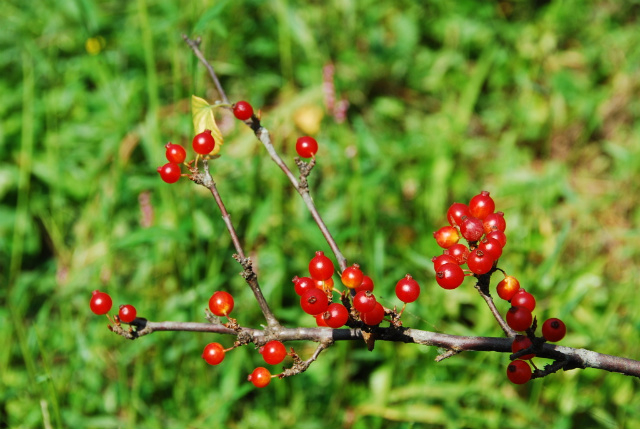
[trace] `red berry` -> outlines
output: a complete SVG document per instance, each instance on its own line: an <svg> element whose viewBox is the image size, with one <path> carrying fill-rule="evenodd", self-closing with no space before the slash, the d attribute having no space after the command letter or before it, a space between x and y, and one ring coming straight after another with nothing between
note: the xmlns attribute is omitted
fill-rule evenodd
<svg viewBox="0 0 640 429"><path fill-rule="evenodd" d="M301 277L295 276L292 280L294 284L294 288L297 295L301 296L308 290L316 287L315 282L309 277Z"/></svg>
<svg viewBox="0 0 640 429"><path fill-rule="evenodd" d="M464 277L464 273L462 269L459 265L452 263L448 263L441 266L436 273L436 281L442 288L450 290L459 287L463 283Z"/></svg>
<svg viewBox="0 0 640 429"><path fill-rule="evenodd" d="M195 152L201 155L205 155L210 153L214 149L215 145L215 141L212 135L211 130L205 130L194 137L192 141L192 146Z"/></svg>
<svg viewBox="0 0 640 429"><path fill-rule="evenodd" d="M328 326L324 318L324 314L322 313L321 313L314 316L316 320L317 326L322 327L328 327Z"/></svg>
<svg viewBox="0 0 640 429"><path fill-rule="evenodd" d="M432 258L432 261L434 265L434 269L437 273L438 272L440 267L445 264L450 263L456 264L457 265L458 263L455 258L450 255L444 254Z"/></svg>
<svg viewBox="0 0 640 429"><path fill-rule="evenodd" d="M459 241L460 236L457 229L452 226L444 226L437 231L433 233L435 239L438 245L443 248L448 248L455 244Z"/></svg>
<svg viewBox="0 0 640 429"><path fill-rule="evenodd" d="M342 273L341 278L342 283L347 287L351 289L357 288L362 282L364 278L364 274L360 269L358 264L355 264L350 267L346 268Z"/></svg>
<svg viewBox="0 0 640 429"><path fill-rule="evenodd" d="M519 306L527 308L531 313L535 309L536 301L533 295L527 292L524 288L519 288L516 292L512 297L510 301L511 301L512 306Z"/></svg>
<svg viewBox="0 0 640 429"><path fill-rule="evenodd" d="M167 183L171 184L176 182L181 178L181 173L180 166L177 164L169 162L169 163L157 168L157 170L160 175L162 180Z"/></svg>
<svg viewBox="0 0 640 429"><path fill-rule="evenodd" d="M332 261L327 257L326 257L322 251L317 251L315 257L310 261L309 266L309 271L312 278L316 280L325 280L330 279L334 272L334 266Z"/></svg>
<svg viewBox="0 0 640 429"><path fill-rule="evenodd" d="M469 249L465 245L461 243L456 243L458 244L453 245L447 249L445 249L443 253L450 256L454 258L459 265L466 263L469 253Z"/></svg>
<svg viewBox="0 0 640 429"><path fill-rule="evenodd" d="M478 245L478 249L485 254L489 255L493 260L497 260L501 257L502 253L502 247L496 239L492 238L488 238L484 237Z"/></svg>
<svg viewBox="0 0 640 429"><path fill-rule="evenodd" d="M174 144L170 142L165 145L166 151L166 157L169 162L176 164L180 164L184 162L186 158L186 152L184 148L180 145Z"/></svg>
<svg viewBox="0 0 640 429"><path fill-rule="evenodd" d="M364 290L373 291L374 287L374 284L372 280L369 276L365 275L364 274L362 283L358 286L355 289L356 293Z"/></svg>
<svg viewBox="0 0 640 429"><path fill-rule="evenodd" d="M504 212L495 212L497 213L492 213L488 215L483 220L483 227L484 231L488 234L492 231L497 230L504 232L506 229L506 222L504 218Z"/></svg>
<svg viewBox="0 0 640 429"><path fill-rule="evenodd" d="M470 216L471 217L464 217L461 221L460 228L460 232L464 238L470 242L474 242L479 240L484 234L483 223L479 218Z"/></svg>
<svg viewBox="0 0 640 429"><path fill-rule="evenodd" d="M414 280L411 275L407 274L404 278L398 281L395 288L396 295L402 302L407 303L415 302L418 298L420 293L420 287L417 281Z"/></svg>
<svg viewBox="0 0 640 429"><path fill-rule="evenodd" d="M502 247L503 249L508 241L504 232L499 230L494 230L489 233L485 235L485 238L492 238L498 241Z"/></svg>
<svg viewBox="0 0 640 429"><path fill-rule="evenodd" d="M453 203L449 208L447 212L447 219L451 226L460 226L463 217L467 217L471 216L469 208L466 204L460 203Z"/></svg>
<svg viewBox="0 0 640 429"><path fill-rule="evenodd" d="M507 324L515 331L524 331L528 329L531 325L533 321L533 317L531 311L524 307L516 307L512 306L508 311L506 317Z"/></svg>
<svg viewBox="0 0 640 429"><path fill-rule="evenodd" d="M136 318L137 314L137 312L134 306L130 305L121 305L119 308L119 312L118 316L120 320L121 321L125 323L131 323Z"/></svg>
<svg viewBox="0 0 640 429"><path fill-rule="evenodd" d="M306 291L301 297L301 302L300 300L301 307L305 313L316 316L317 314L324 313L327 309L329 304L327 296L324 291L316 288Z"/></svg>
<svg viewBox="0 0 640 429"><path fill-rule="evenodd" d="M490 272L493 267L494 259L488 254L483 253L479 248L475 248L469 255L467 259L467 265L470 270L475 274L480 275Z"/></svg>
<svg viewBox="0 0 640 429"><path fill-rule="evenodd" d="M481 219L481 220L485 218L490 214L494 212L495 208L495 203L491 197L489 191L483 191L477 195L472 198L469 204L469 209L472 216Z"/></svg>
<svg viewBox="0 0 640 429"><path fill-rule="evenodd" d="M205 346L202 357L205 361L211 365L216 365L220 364L223 360L225 356L225 351L222 345L218 343L211 343Z"/></svg>
<svg viewBox="0 0 640 429"><path fill-rule="evenodd" d="M334 286L334 282L333 278L330 278L326 280L320 280L312 279L318 289L325 291L329 291L333 290Z"/></svg>
<svg viewBox="0 0 640 429"><path fill-rule="evenodd" d="M554 318L550 318L545 321L542 326L542 334L544 338L548 341L555 342L559 341L563 339L566 333L566 325L560 319Z"/></svg>
<svg viewBox="0 0 640 429"><path fill-rule="evenodd" d="M507 376L509 380L515 384L523 384L528 382L531 378L532 374L531 369L528 363L523 360L515 360L510 363L507 368Z"/></svg>
<svg viewBox="0 0 640 429"><path fill-rule="evenodd" d="M376 303L375 307L371 312L361 313L360 317L363 322L369 326L373 326L377 325L383 321L385 314L384 307L380 303Z"/></svg>
<svg viewBox="0 0 640 429"><path fill-rule="evenodd" d="M353 299L353 305L355 309L361 313L365 313L373 310L377 301L375 297L369 290L364 290L356 293Z"/></svg>
<svg viewBox="0 0 640 429"><path fill-rule="evenodd" d="M111 310L112 306L112 300L110 296L106 293L94 290L90 301L90 305L91 311L97 315L102 315L107 313Z"/></svg>
<svg viewBox="0 0 640 429"><path fill-rule="evenodd" d="M259 349L259 353L262 354L263 358L267 364L276 365L282 362L287 354L287 350L281 341L273 340L268 342L263 346Z"/></svg>
<svg viewBox="0 0 640 429"><path fill-rule="evenodd" d="M268 369L262 367L258 367L249 375L247 379L254 384L255 387L261 388L266 387L270 383L271 379L271 374Z"/></svg>
<svg viewBox="0 0 640 429"><path fill-rule="evenodd" d="M526 336L520 335L516 335L516 336L512 344L512 354L517 352L528 348L532 346L532 341ZM518 359L527 360L533 359L535 356L534 352L529 354L526 354L519 357Z"/></svg>
<svg viewBox="0 0 640 429"><path fill-rule="evenodd" d="M239 101L233 105L233 112L235 117L240 120L245 121L251 118L253 114L253 109L251 105L245 101Z"/></svg>
<svg viewBox="0 0 640 429"><path fill-rule="evenodd" d="M323 317L327 325L332 328L339 328L345 325L349 317L349 313L345 306L339 303L332 303L328 305L326 312L324 312Z"/></svg>
<svg viewBox="0 0 640 429"><path fill-rule="evenodd" d="M318 145L317 141L313 138L308 136L304 136L297 139L296 146L296 151L300 157L305 158L311 158L316 154L318 149Z"/></svg>
<svg viewBox="0 0 640 429"><path fill-rule="evenodd" d="M520 285L518 280L512 276L507 276L499 282L496 288L497 293L499 297L506 301L510 301L515 293L520 289Z"/></svg>
<svg viewBox="0 0 640 429"><path fill-rule="evenodd" d="M224 291L216 291L211 297L209 301L209 308L212 313L217 316L221 317L228 316L234 308L234 300L231 294Z"/></svg>

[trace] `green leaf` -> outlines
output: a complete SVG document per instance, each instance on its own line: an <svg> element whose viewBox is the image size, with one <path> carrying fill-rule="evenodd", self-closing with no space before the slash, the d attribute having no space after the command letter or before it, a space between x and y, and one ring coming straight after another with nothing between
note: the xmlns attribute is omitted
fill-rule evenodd
<svg viewBox="0 0 640 429"><path fill-rule="evenodd" d="M223 137L218 127L214 117L213 110L216 106L210 104L202 98L192 95L191 104L192 112L192 116L195 134L198 134L206 130L210 130L216 144L210 155L214 155L218 153L223 142Z"/></svg>

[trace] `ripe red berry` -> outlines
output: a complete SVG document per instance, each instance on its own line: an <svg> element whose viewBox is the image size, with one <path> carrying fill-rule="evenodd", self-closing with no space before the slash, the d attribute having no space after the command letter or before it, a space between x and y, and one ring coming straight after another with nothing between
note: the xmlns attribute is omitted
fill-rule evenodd
<svg viewBox="0 0 640 429"><path fill-rule="evenodd" d="M296 276L291 280L294 284L294 288L297 295L302 296L304 292L308 290L316 287L315 282L309 277L300 277Z"/></svg>
<svg viewBox="0 0 640 429"><path fill-rule="evenodd" d="M478 245L478 249L485 254L489 255L493 260L497 260L501 257L502 253L502 247L496 239L492 238L488 238L484 237Z"/></svg>
<svg viewBox="0 0 640 429"><path fill-rule="evenodd" d="M334 286L334 282L333 278L331 278L324 280L320 280L312 279L318 289L325 291L329 291L333 290Z"/></svg>
<svg viewBox="0 0 640 429"><path fill-rule="evenodd" d="M533 295L528 292L523 288L519 288L516 292L511 298L511 302L512 306L519 306L527 308L531 313L535 309L536 301Z"/></svg>
<svg viewBox="0 0 640 429"><path fill-rule="evenodd" d="M176 164L180 164L184 162L186 158L186 152L184 148L180 145L169 142L165 145L166 151L166 157L169 162Z"/></svg>
<svg viewBox="0 0 640 429"><path fill-rule="evenodd" d="M282 342L275 340L267 342L264 346L260 347L259 352L263 357L266 363L272 365L276 365L282 362L287 354L287 350Z"/></svg>
<svg viewBox="0 0 640 429"><path fill-rule="evenodd" d="M335 269L332 261L327 257L326 257L322 251L317 251L315 257L310 261L309 266L309 271L312 278L316 280L326 280L330 278L333 274Z"/></svg>
<svg viewBox="0 0 640 429"><path fill-rule="evenodd" d="M360 268L358 264L355 264L350 267L348 267L342 272L341 276L341 280L343 284L347 287L351 289L357 288L362 282L364 278L364 275Z"/></svg>
<svg viewBox="0 0 640 429"><path fill-rule="evenodd" d="M323 317L327 325L332 328L336 329L341 327L345 325L349 317L349 313L345 306L339 303L332 303L328 305L326 312L324 312Z"/></svg>
<svg viewBox="0 0 640 429"><path fill-rule="evenodd" d="M484 231L488 234L492 231L497 230L504 232L506 229L506 222L504 218L504 212L496 212L488 215L483 220L483 227Z"/></svg>
<svg viewBox="0 0 640 429"><path fill-rule="evenodd" d="M490 214L494 212L495 208L495 203L491 197L489 191L483 191L477 195L472 198L469 204L469 210L472 216L481 219L481 220L485 218Z"/></svg>
<svg viewBox="0 0 640 429"><path fill-rule="evenodd" d="M467 265L470 270L475 274L481 275L490 272L493 267L494 259L488 254L483 253L479 248L475 248L469 255L467 259Z"/></svg>
<svg viewBox="0 0 640 429"><path fill-rule="evenodd" d="M217 316L221 317L228 316L234 308L234 300L231 294L227 292L223 291L216 291L211 297L209 301L209 308L212 313Z"/></svg>
<svg viewBox="0 0 640 429"><path fill-rule="evenodd" d="M353 299L353 305L355 309L361 313L365 313L373 310L377 301L375 297L369 290L364 290L356 293Z"/></svg>
<svg viewBox="0 0 640 429"><path fill-rule="evenodd" d="M438 272L441 266L446 264L448 263L452 263L458 265L458 263L455 258L450 255L446 254L443 254L436 257L433 257L432 260L434 267L435 272Z"/></svg>
<svg viewBox="0 0 640 429"><path fill-rule="evenodd" d="M447 212L447 219L451 226L460 226L463 217L467 217L471 216L469 208L466 204L460 203L453 203L449 208Z"/></svg>
<svg viewBox="0 0 640 429"><path fill-rule="evenodd" d="M362 283L358 286L355 289L356 293L364 290L373 291L374 287L374 284L372 280L369 276L365 275L364 274Z"/></svg>
<svg viewBox="0 0 640 429"><path fill-rule="evenodd" d="M542 326L542 334L544 338L548 341L552 342L556 342L562 340L566 333L566 325L560 319L554 318L550 318L545 321Z"/></svg>
<svg viewBox="0 0 640 429"><path fill-rule="evenodd" d="M296 151L300 157L305 158L310 158L314 156L317 152L318 148L318 142L313 138L308 136L304 136L297 139L296 146Z"/></svg>
<svg viewBox="0 0 640 429"><path fill-rule="evenodd" d="M436 280L439 285L443 288L449 290L454 289L458 287L463 283L464 277L464 273L462 269L458 264L448 263L441 266L436 273Z"/></svg>
<svg viewBox="0 0 640 429"><path fill-rule="evenodd" d="M435 239L438 245L443 248L448 248L455 244L459 241L460 236L457 229L452 226L445 226L436 231L433 234Z"/></svg>
<svg viewBox="0 0 640 429"><path fill-rule="evenodd" d="M130 305L121 305L119 308L119 312L118 316L120 320L121 321L125 323L131 323L136 318L137 314L137 312L134 306Z"/></svg>
<svg viewBox="0 0 640 429"><path fill-rule="evenodd" d="M464 217L461 221L460 228L460 232L464 238L470 242L474 242L479 240L484 234L483 223L479 218L470 216L471 217Z"/></svg>
<svg viewBox="0 0 640 429"><path fill-rule="evenodd" d="M162 180L167 183L171 184L176 182L181 178L181 173L180 166L177 164L169 162L169 163L157 168L157 170L160 175Z"/></svg>
<svg viewBox="0 0 640 429"><path fill-rule="evenodd" d="M91 311L97 315L102 315L107 313L111 310L112 306L112 300L110 296L106 293L94 290L90 301L90 305Z"/></svg>
<svg viewBox="0 0 640 429"><path fill-rule="evenodd" d="M503 248L505 247L507 240L506 236L504 232L499 230L494 230L484 236L486 237L484 238L492 238L497 240Z"/></svg>
<svg viewBox="0 0 640 429"><path fill-rule="evenodd" d="M509 380L515 384L523 384L527 382L531 379L532 374L531 369L528 363L523 360L515 360L510 363L507 368L507 376Z"/></svg>
<svg viewBox="0 0 640 429"><path fill-rule="evenodd" d="M307 313L314 316L318 314L323 313L327 310L329 304L327 296L324 291L316 288L306 291L301 297L300 304L303 311Z"/></svg>
<svg viewBox="0 0 640 429"><path fill-rule="evenodd" d="M203 349L202 357L208 364L212 365L216 365L220 364L223 360L225 356L225 352L224 348L221 344L217 343L210 343Z"/></svg>
<svg viewBox="0 0 640 429"><path fill-rule="evenodd" d="M461 243L456 243L458 244L453 245L447 249L445 249L443 253L450 256L454 258L459 265L466 263L469 253L469 249L465 245Z"/></svg>
<svg viewBox="0 0 640 429"><path fill-rule="evenodd" d="M324 314L322 313L321 313L314 316L318 327L328 327L328 326L324 318Z"/></svg>
<svg viewBox="0 0 640 429"><path fill-rule="evenodd" d="M262 367L258 367L249 375L247 379L254 384L255 387L261 388L266 387L270 383L271 379L271 374L268 369Z"/></svg>
<svg viewBox="0 0 640 429"><path fill-rule="evenodd" d="M532 346L532 342L527 336L521 335L516 335L516 336L512 344L512 354L522 350L526 349ZM520 356L518 359L525 360L529 360L535 357L535 353L531 353Z"/></svg>
<svg viewBox="0 0 640 429"><path fill-rule="evenodd" d="M506 301L510 301L515 293L520 289L520 283L515 277L511 276L505 276L505 278L499 282L496 288L497 293L499 297Z"/></svg>
<svg viewBox="0 0 640 429"><path fill-rule="evenodd" d="M251 105L245 101L239 101L233 105L233 112L235 117L240 120L245 121L251 118L253 114L253 109Z"/></svg>
<svg viewBox="0 0 640 429"><path fill-rule="evenodd" d="M361 313L360 317L363 322L369 326L373 326L377 325L383 321L385 314L384 307L380 303L376 303L375 307L371 312Z"/></svg>
<svg viewBox="0 0 640 429"><path fill-rule="evenodd" d="M418 298L420 293L420 287L417 281L414 280L411 275L407 274L406 276L397 282L395 289L396 295L402 302L407 303L415 302Z"/></svg>
<svg viewBox="0 0 640 429"><path fill-rule="evenodd" d="M506 318L507 323L514 331L526 331L531 325L533 321L533 317L531 311L524 307L519 307L513 306L507 311Z"/></svg>
<svg viewBox="0 0 640 429"><path fill-rule="evenodd" d="M210 153L214 149L215 145L215 141L212 135L211 130L205 130L194 137L192 141L192 146L195 152L201 155L205 155Z"/></svg>

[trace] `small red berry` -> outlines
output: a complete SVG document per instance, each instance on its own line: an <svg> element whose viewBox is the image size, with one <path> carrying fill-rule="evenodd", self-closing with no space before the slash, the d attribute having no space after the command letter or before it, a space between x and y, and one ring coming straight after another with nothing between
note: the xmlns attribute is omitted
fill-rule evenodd
<svg viewBox="0 0 640 429"><path fill-rule="evenodd" d="M358 264L355 264L350 267L348 267L342 272L341 276L341 280L343 284L347 287L351 289L357 288L362 282L364 278L364 275L360 268Z"/></svg>
<svg viewBox="0 0 640 429"><path fill-rule="evenodd" d="M499 230L494 230L484 236L487 238L492 238L497 240L503 248L507 244L507 240L506 236L504 232Z"/></svg>
<svg viewBox="0 0 640 429"><path fill-rule="evenodd" d="M364 290L373 291L374 287L374 284L370 276L365 275L364 274L362 283L358 286L355 289L356 293Z"/></svg>
<svg viewBox="0 0 640 429"><path fill-rule="evenodd" d="M121 321L125 323L130 323L135 319L137 315L137 311L133 305L121 305L119 308L119 312L118 316L120 320Z"/></svg>
<svg viewBox="0 0 640 429"><path fill-rule="evenodd" d="M180 145L169 142L165 145L166 151L166 157L169 162L176 164L180 164L184 162L186 158L186 152L184 148Z"/></svg>
<svg viewBox="0 0 640 429"><path fill-rule="evenodd" d="M516 335L516 336L512 344L512 354L522 350L526 349L532 346L532 342L527 336L521 335ZM531 354L526 354L519 357L518 359L525 360L529 360L535 357L535 353L529 353Z"/></svg>
<svg viewBox="0 0 640 429"><path fill-rule="evenodd" d="M376 303L375 307L372 311L360 314L361 321L370 326L374 326L379 324L383 321L385 314L384 307L380 303Z"/></svg>
<svg viewBox="0 0 640 429"><path fill-rule="evenodd" d="M208 129L200 133L195 136L192 141L192 146L195 152L201 155L205 155L210 153L214 149L215 145L215 141L210 130Z"/></svg>
<svg viewBox="0 0 640 429"><path fill-rule="evenodd" d="M453 203L449 208L447 212L447 219L451 226L460 226L463 217L467 217L471 216L469 208L466 204L460 203Z"/></svg>
<svg viewBox="0 0 640 429"><path fill-rule="evenodd" d="M332 261L327 257L326 257L322 251L317 251L315 257L310 261L309 266L309 271L312 278L316 280L326 280L330 278L333 274L335 269Z"/></svg>
<svg viewBox="0 0 640 429"><path fill-rule="evenodd" d="M467 260L468 256L470 252L466 245L460 243L456 243L458 244L453 245L447 249L445 249L443 253L450 256L454 258L459 265L465 264Z"/></svg>
<svg viewBox="0 0 640 429"><path fill-rule="evenodd" d="M496 239L492 238L488 238L484 237L478 245L478 249L484 253L490 256L493 260L497 260L501 257L502 253L502 247Z"/></svg>
<svg viewBox="0 0 640 429"><path fill-rule="evenodd" d="M513 306L519 306L527 308L529 311L533 312L536 305L536 301L533 295L528 292L523 288L519 288L516 292L512 297L510 301Z"/></svg>
<svg viewBox="0 0 640 429"><path fill-rule="evenodd" d="M436 241L439 246L446 249L457 243L460 239L460 235L455 227L451 226L445 226L434 232L433 234Z"/></svg>
<svg viewBox="0 0 640 429"><path fill-rule="evenodd" d="M554 318L550 318L545 321L542 326L542 334L544 338L548 341L552 342L556 342L562 340L566 333L566 325L560 319Z"/></svg>
<svg viewBox="0 0 640 429"><path fill-rule="evenodd" d="M332 328L336 329L341 327L345 325L349 317L349 313L345 306L339 303L332 303L328 305L326 312L324 312L323 317L327 325Z"/></svg>
<svg viewBox="0 0 640 429"><path fill-rule="evenodd" d="M324 318L324 314L322 313L321 313L314 316L316 320L316 323L318 327L328 327L328 326Z"/></svg>
<svg viewBox="0 0 640 429"><path fill-rule="evenodd" d="M514 331L526 331L531 325L533 321L533 317L531 311L524 307L517 307L513 306L507 311L506 318L507 323Z"/></svg>
<svg viewBox="0 0 640 429"><path fill-rule="evenodd" d="M353 305L355 309L361 313L365 313L373 310L377 301L375 297L369 290L364 290L356 293L353 299Z"/></svg>
<svg viewBox="0 0 640 429"><path fill-rule="evenodd" d="M208 364L212 365L216 365L220 364L223 360L225 356L225 352L224 348L221 344L217 343L210 343L203 349L202 357Z"/></svg>
<svg viewBox="0 0 640 429"><path fill-rule="evenodd" d="M314 316L318 314L323 313L327 310L329 304L327 296L324 291L316 288L315 289L311 289L305 292L301 297L300 303L303 310L306 313Z"/></svg>
<svg viewBox="0 0 640 429"><path fill-rule="evenodd" d="M334 281L332 277L331 278L324 280L320 280L312 279L318 289L325 291L329 291L333 290L334 286Z"/></svg>
<svg viewBox="0 0 640 429"><path fill-rule="evenodd" d="M296 146L296 151L300 157L305 158L310 158L314 156L317 152L318 148L318 142L313 138L308 136L304 136L297 139Z"/></svg>
<svg viewBox="0 0 640 429"><path fill-rule="evenodd" d="M528 363L523 360L515 360L510 363L507 368L507 376L509 380L515 384L524 384L528 382L531 378L532 374L531 369Z"/></svg>
<svg viewBox="0 0 640 429"><path fill-rule="evenodd" d="M484 231L488 234L492 231L497 230L504 232L506 229L506 222L504 218L504 212L496 212L488 215L483 220L483 227Z"/></svg>
<svg viewBox="0 0 640 429"><path fill-rule="evenodd" d="M458 265L458 263L455 258L450 255L446 254L443 254L432 258L432 261L434 265L434 269L437 273L438 272L440 267L445 264L450 263L452 263Z"/></svg>
<svg viewBox="0 0 640 429"><path fill-rule="evenodd" d="M461 221L460 228L460 232L464 238L470 242L474 242L479 240L484 234L483 223L479 218L470 216L471 217L464 217Z"/></svg>
<svg viewBox="0 0 640 429"><path fill-rule="evenodd" d="M459 265L452 263L448 263L441 266L436 273L436 280L439 285L443 288L449 290L454 289L458 287L463 283L464 277L464 273L462 269Z"/></svg>
<svg viewBox="0 0 640 429"><path fill-rule="evenodd" d="M94 290L90 301L90 305L91 311L97 315L102 315L107 313L111 310L112 306L112 300L110 296L106 293Z"/></svg>
<svg viewBox="0 0 640 429"><path fill-rule="evenodd" d="M180 166L177 164L169 162L169 163L157 168L157 170L160 175L162 180L167 183L171 184L176 182L181 178L181 173Z"/></svg>
<svg viewBox="0 0 640 429"><path fill-rule="evenodd" d="M273 340L268 342L263 346L259 348L259 353L262 354L263 358L267 364L273 365L277 365L283 361L287 354L286 348L282 342L275 340Z"/></svg>
<svg viewBox="0 0 640 429"><path fill-rule="evenodd" d="M414 280L411 275L407 274L404 278L398 281L395 288L396 295L402 302L407 303L415 302L418 298L420 293L420 287L417 281Z"/></svg>
<svg viewBox="0 0 640 429"><path fill-rule="evenodd" d="M234 300L231 294L227 292L223 291L216 291L211 297L209 301L209 308L212 313L217 316L221 317L228 316L234 308Z"/></svg>
<svg viewBox="0 0 640 429"><path fill-rule="evenodd" d="M481 219L481 220L485 218L490 214L494 212L495 208L495 203L491 197L489 191L483 191L477 195L472 198L469 204L469 209L472 216Z"/></svg>
<svg viewBox="0 0 640 429"><path fill-rule="evenodd" d="M316 287L315 282L309 277L300 277L296 276L291 280L294 284L294 289L297 295L301 296L308 290Z"/></svg>
<svg viewBox="0 0 640 429"><path fill-rule="evenodd" d="M253 109L251 105L245 101L239 101L233 105L233 113L236 118L240 120L245 121L251 118L253 114Z"/></svg>
<svg viewBox="0 0 640 429"><path fill-rule="evenodd" d="M271 379L271 374L268 369L262 367L258 367L249 375L247 379L254 384L255 387L261 388L266 387L270 383Z"/></svg>
<svg viewBox="0 0 640 429"><path fill-rule="evenodd" d="M511 300L513 296L520 288L520 283L515 277L511 276L505 276L505 278L498 283L496 289L498 296L504 300L509 301Z"/></svg>
<svg viewBox="0 0 640 429"><path fill-rule="evenodd" d="M490 272L493 267L494 259L488 254L483 253L479 248L475 248L469 255L467 259L467 265L470 270L475 274L480 275Z"/></svg>

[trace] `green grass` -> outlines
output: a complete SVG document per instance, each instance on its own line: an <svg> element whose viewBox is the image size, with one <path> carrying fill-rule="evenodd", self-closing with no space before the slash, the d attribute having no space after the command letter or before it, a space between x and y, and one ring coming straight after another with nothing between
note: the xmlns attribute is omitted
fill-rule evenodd
<svg viewBox="0 0 640 429"><path fill-rule="evenodd" d="M336 344L305 373L256 391L244 379L262 360L251 346L232 351L221 367L208 367L198 356L210 340L232 345L231 338L189 333L158 333L131 343L107 331L105 319L90 314L88 303L92 289L107 290L117 303L134 303L140 315L156 320L201 321L210 293L223 288L236 296L236 315L243 326L265 323L231 256L232 245L210 196L187 181L169 187L156 177L166 141L188 144L192 132L188 103L192 93L215 101L216 93L204 70L180 38L181 33L199 34L231 100L248 100L259 109L282 155L292 166L293 142L305 130L304 119L318 127L319 161L310 179L315 201L349 262L357 262L375 279L377 294L387 306L396 304L392 285L409 271L424 289L403 319L406 326L465 335L500 335L499 329L470 283L447 293L434 282L430 259L439 252L432 238L450 204L488 189L508 221L508 245L499 265L537 296L539 319L558 315L569 325L565 345L640 359L637 281L640 261L640 125L638 2L499 2L384 2L206 1L181 5L163 0L114 1L66 0L34 7L13 1L2 3L0 106L0 308L0 427L156 428L161 427L440 428L490 427L621 428L640 426L639 383L635 379L594 370L563 372L517 388L503 376L508 357L492 353L466 353L435 364L438 349L379 342L372 353L362 344ZM223 157L212 164L215 180L256 267L267 299L286 326L314 325L299 309L290 279L304 272L312 253L327 246L298 197L247 128L226 116L220 120L226 136ZM312 112L323 111L322 66L335 63L337 92L351 102L346 123L336 124L328 114L319 119ZM141 195L148 196L154 215L151 228L141 226ZM313 344L293 345L303 357L312 353ZM103 45L96 56L87 51L87 41Z"/></svg>

